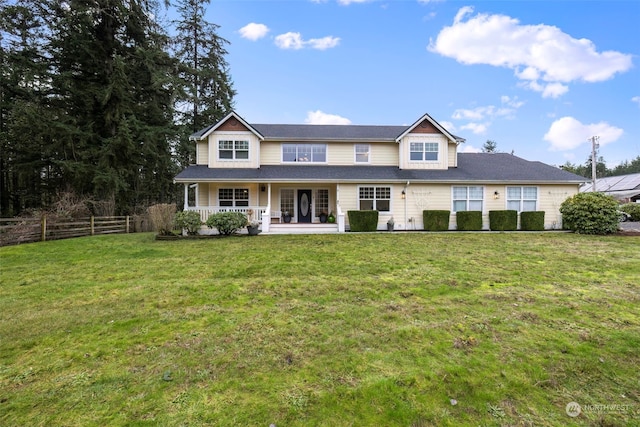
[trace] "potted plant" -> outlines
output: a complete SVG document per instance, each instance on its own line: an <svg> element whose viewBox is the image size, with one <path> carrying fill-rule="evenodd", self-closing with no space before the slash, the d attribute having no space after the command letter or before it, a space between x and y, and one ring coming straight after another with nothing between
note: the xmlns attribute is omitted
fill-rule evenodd
<svg viewBox="0 0 640 427"><path fill-rule="evenodd" d="M328 215L327 215L326 211L322 211L319 215L319 219L321 223L326 223L328 219Z"/></svg>
<svg viewBox="0 0 640 427"><path fill-rule="evenodd" d="M387 230L389 231L393 231L394 229L395 222L393 217L391 217L387 222Z"/></svg>
<svg viewBox="0 0 640 427"><path fill-rule="evenodd" d="M332 210L332 212L329 213L327 220L330 223L335 223L336 219Z"/></svg>
<svg viewBox="0 0 640 427"><path fill-rule="evenodd" d="M292 218L291 213L290 215L289 211L285 211L283 215L283 219L284 223L290 223Z"/></svg>
<svg viewBox="0 0 640 427"><path fill-rule="evenodd" d="M253 218L254 211L250 208L247 212L248 219L247 226L246 225L247 229L249 235L256 235L260 232L259 227L259 221Z"/></svg>

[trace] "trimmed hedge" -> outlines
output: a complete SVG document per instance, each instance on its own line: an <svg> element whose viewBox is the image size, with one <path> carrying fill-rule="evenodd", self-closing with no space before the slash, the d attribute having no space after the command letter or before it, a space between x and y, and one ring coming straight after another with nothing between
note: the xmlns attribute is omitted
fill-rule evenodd
<svg viewBox="0 0 640 427"><path fill-rule="evenodd" d="M620 210L630 215L631 217L631 221L640 221L640 203L626 203L626 204L621 205Z"/></svg>
<svg viewBox="0 0 640 427"><path fill-rule="evenodd" d="M482 211L461 211L456 213L456 220L457 230L464 231L477 231L482 230Z"/></svg>
<svg viewBox="0 0 640 427"><path fill-rule="evenodd" d="M449 228L450 210L423 210L423 219L424 229L428 231L447 231Z"/></svg>
<svg viewBox="0 0 640 427"><path fill-rule="evenodd" d="M347 212L350 226L350 231L355 232L365 232L376 231L378 222L379 212L376 210L352 210Z"/></svg>
<svg viewBox="0 0 640 427"><path fill-rule="evenodd" d="M521 230L526 231L544 231L544 225L545 211L526 211L520 213L521 223Z"/></svg>
<svg viewBox="0 0 640 427"><path fill-rule="evenodd" d="M517 228L517 210L489 210L489 216L490 230L495 231L515 231Z"/></svg>
<svg viewBox="0 0 640 427"><path fill-rule="evenodd" d="M568 229L581 234L593 234L602 235L614 233L618 230L619 216L618 212L619 206L618 202L612 197L599 192L585 192L576 194L562 202L560 209L562 216L563 228Z"/></svg>

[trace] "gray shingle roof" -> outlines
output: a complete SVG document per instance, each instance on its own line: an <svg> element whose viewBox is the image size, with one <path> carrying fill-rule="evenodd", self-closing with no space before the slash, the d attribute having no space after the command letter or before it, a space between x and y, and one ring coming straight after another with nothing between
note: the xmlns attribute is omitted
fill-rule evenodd
<svg viewBox="0 0 640 427"><path fill-rule="evenodd" d="M175 181L180 182L214 181L287 182L404 182L408 181L449 183L490 182L546 183L579 183L587 181L587 179L561 169L536 161L529 161L510 154L502 153L458 153L458 167L445 170L420 170L400 169L394 166L336 166L304 164L288 165L263 165L259 169L241 168L210 168L205 165L196 165L188 167L175 177Z"/></svg>
<svg viewBox="0 0 640 427"><path fill-rule="evenodd" d="M357 140L378 141L393 141L407 129L407 126L387 126L345 125L303 125L271 124L251 124L254 128L267 139L278 140L311 140L324 141L328 140L349 141Z"/></svg>

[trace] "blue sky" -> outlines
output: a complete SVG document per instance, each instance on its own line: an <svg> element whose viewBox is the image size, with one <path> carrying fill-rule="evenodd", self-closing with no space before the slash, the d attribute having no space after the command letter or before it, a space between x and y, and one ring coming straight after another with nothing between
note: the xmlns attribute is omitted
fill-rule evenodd
<svg viewBox="0 0 640 427"><path fill-rule="evenodd" d="M510 152L527 159L558 165L568 162L583 164L591 152L590 136L599 136L600 151L610 167L640 154L640 1L538 1L318 0L212 0L205 19L220 26L218 33L229 41L227 59L237 95L235 110L250 123L344 123L374 125L409 125L426 113L453 133L466 139L460 151L478 151L487 140L497 141L499 151Z"/></svg>

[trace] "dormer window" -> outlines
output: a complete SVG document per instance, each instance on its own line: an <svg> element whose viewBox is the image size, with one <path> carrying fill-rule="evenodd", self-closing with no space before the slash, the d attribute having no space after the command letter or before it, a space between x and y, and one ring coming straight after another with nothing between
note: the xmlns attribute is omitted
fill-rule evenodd
<svg viewBox="0 0 640 427"><path fill-rule="evenodd" d="M326 163L326 144L282 144L282 161L285 162L318 163Z"/></svg>
<svg viewBox="0 0 640 427"><path fill-rule="evenodd" d="M410 161L438 161L439 144L430 142L410 142Z"/></svg>
<svg viewBox="0 0 640 427"><path fill-rule="evenodd" d="M245 160L249 159L249 141L243 140L218 140L218 158L221 160Z"/></svg>

